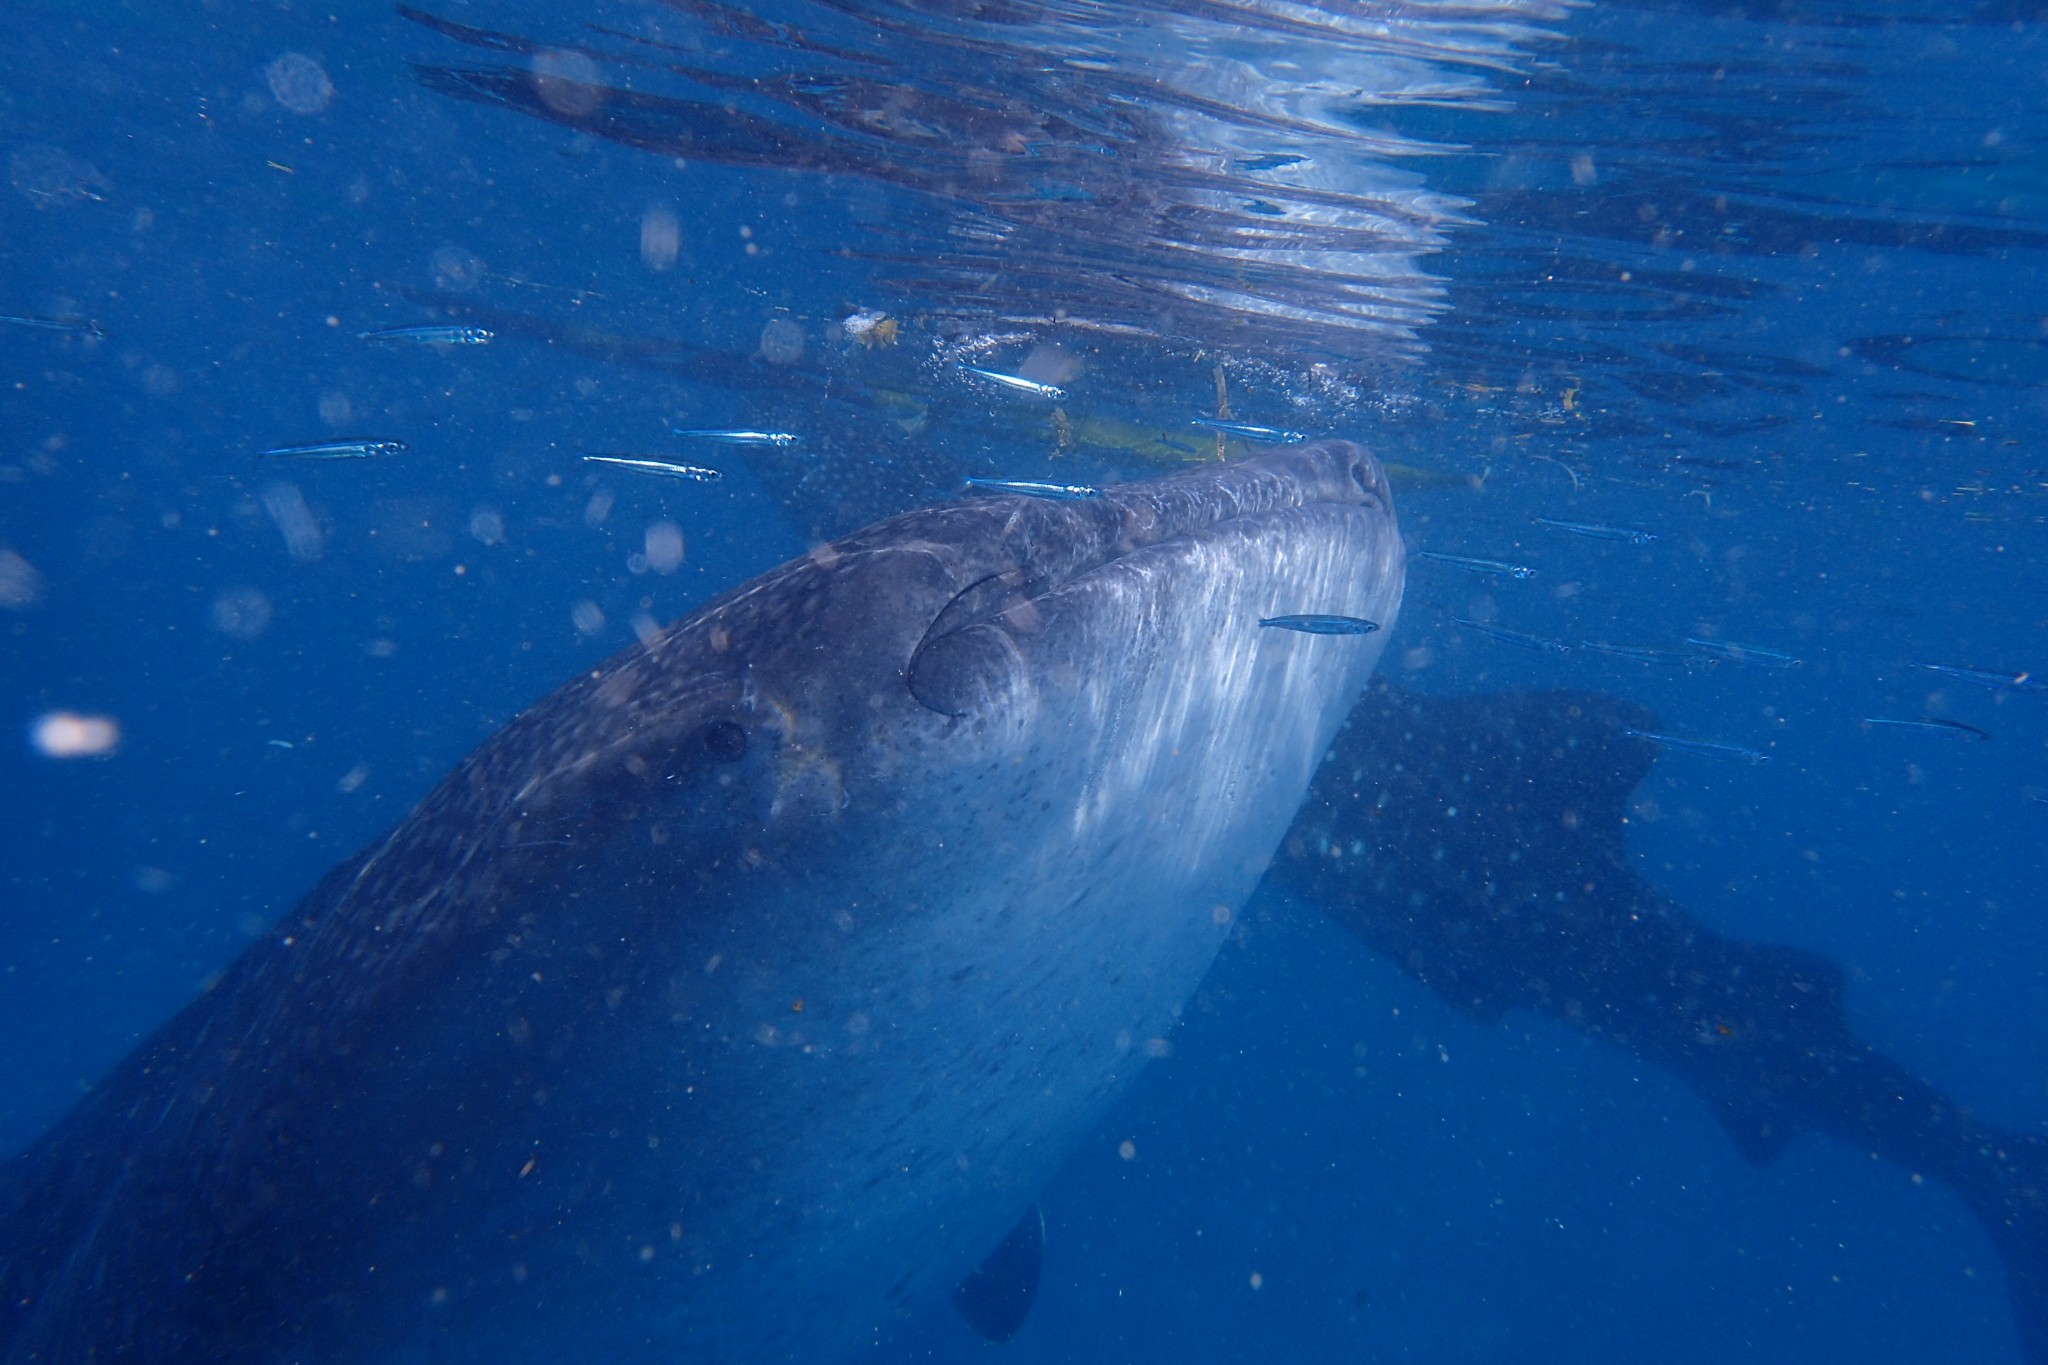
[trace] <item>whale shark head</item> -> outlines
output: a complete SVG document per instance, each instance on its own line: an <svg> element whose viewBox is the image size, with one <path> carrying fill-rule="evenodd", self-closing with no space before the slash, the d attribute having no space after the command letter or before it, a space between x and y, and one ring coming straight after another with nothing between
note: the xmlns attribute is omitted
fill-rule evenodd
<svg viewBox="0 0 2048 1365"><path fill-rule="evenodd" d="M521 725L548 731L555 743L518 792L523 821L539 809L567 811L570 840L633 840L632 821L674 836L687 829L697 855L723 830L784 868L817 862L819 842L889 836L892 866L903 869L958 828L991 838L1032 825L1020 802L1057 815L1064 840L1165 812L1159 783L1196 768L1205 779L1170 802L1196 823L1179 836L1197 841L1242 819L1241 775L1220 761L1228 757L1252 772L1288 765L1317 750L1311 727L1256 711L1283 697L1318 714L1348 700L1386 634L1331 642L1258 629L1258 619L1301 610L1358 616L1391 628L1401 586L1388 492L1379 465L1359 446L1332 442L1066 502L1007 495L910 512L811 553L709 604L654 642L600 669ZM591 803L623 802L633 820L591 821ZM513 732L503 746L524 753L525 735Z"/></svg>
<svg viewBox="0 0 2048 1365"><path fill-rule="evenodd" d="M989 1250L1175 1020L1277 845L1335 730L1366 682L1400 603L1402 554L1383 473L1362 447L1329 441L1066 502L1005 495L918 510L886 521L745 584L546 698L472 753L392 834L340 869L16 1167L0 1250L38 1230L0 1273L15 1313L0 1358L85 1348L149 1359L354 1359L433 1346L452 1360L602 1351L621 1360L831 1358L941 1297ZM1382 630L1330 638L1261 628L1260 619L1300 612L1365 618Z"/></svg>

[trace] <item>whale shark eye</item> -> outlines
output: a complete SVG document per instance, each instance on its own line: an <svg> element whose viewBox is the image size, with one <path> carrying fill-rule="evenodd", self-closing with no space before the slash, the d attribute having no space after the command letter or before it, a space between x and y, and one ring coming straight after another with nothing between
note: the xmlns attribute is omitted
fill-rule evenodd
<svg viewBox="0 0 2048 1365"><path fill-rule="evenodd" d="M745 756L748 748L748 739L744 729L730 721L717 721L704 726L698 733L698 743L704 755L713 762L724 764L736 762Z"/></svg>
<svg viewBox="0 0 2048 1365"><path fill-rule="evenodd" d="M1368 498L1369 503L1376 504L1383 501L1383 490L1380 476L1371 458L1362 450L1353 452L1348 462L1348 474L1355 487Z"/></svg>

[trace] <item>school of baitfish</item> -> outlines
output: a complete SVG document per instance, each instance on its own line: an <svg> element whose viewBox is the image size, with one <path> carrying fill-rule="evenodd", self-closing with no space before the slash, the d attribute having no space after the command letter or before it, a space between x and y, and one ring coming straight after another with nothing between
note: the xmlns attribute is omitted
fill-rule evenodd
<svg viewBox="0 0 2048 1365"><path fill-rule="evenodd" d="M1701 636L1684 636L1684 650L1597 640L1570 641L1464 615L1447 614L1452 624L1503 645L1545 654L1587 653L1657 668L1723 664L1768 668L1795 668L1802 660L1781 650ZM357 339L376 346L443 349L486 345L496 338L487 327L417 323L356 332ZM263 459L350 461L396 456L409 451L408 442L387 436L279 444L256 452ZM2048 680L2027 671L1916 661L1909 666L1961 683L1998 693L2048 692ZM722 470L646 454L585 452L582 462L665 479L709 483L724 479ZM1098 499L1103 490L1091 485L977 474L963 479L964 492L1065 500ZM1993 736L1981 727L1948 716L1865 716L1860 723L1866 732L1906 732L1983 741ZM1539 574L1535 564L1421 548L1409 557L1469 573L1526 582ZM954 368L967 382L1026 397L1062 402L1069 396L1065 387L997 369L961 363ZM1260 620L1261 627L1325 636L1359 635L1378 630L1376 623L1358 618L1304 612L1282 613ZM791 448L802 441L796 432L742 428L677 428L671 434L680 439L736 447ZM1630 732L1670 752L1752 764L1768 762L1768 754L1746 746L1653 732ZM1657 542L1657 533L1641 527L1535 516L1532 524L1577 537L1641 547ZM1256 444L1285 444L1307 439L1306 432L1215 416L1193 416L1188 426L1224 436ZM106 336L96 323L84 318L0 314L0 325L100 341Z"/></svg>

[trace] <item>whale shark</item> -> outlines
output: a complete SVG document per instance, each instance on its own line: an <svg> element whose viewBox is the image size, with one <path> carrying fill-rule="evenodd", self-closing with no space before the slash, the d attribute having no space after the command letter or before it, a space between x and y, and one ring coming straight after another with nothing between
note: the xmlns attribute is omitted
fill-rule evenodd
<svg viewBox="0 0 2048 1365"><path fill-rule="evenodd" d="M1976 1217L2002 1261L2024 1361L2048 1365L2048 1136L1998 1129L1853 1034L1841 965L1811 951L1720 935L1635 872L1623 844L1629 799L1658 752L1640 733L1659 728L1648 708L1600 694L1557 691L1436 698L1375 683L1339 734L1268 881L1310 902L1471 1019L1495 1022L1512 1010L1537 1013L1611 1044L1676 1077L1698 1096L1748 1162L1764 1168L1803 1134L1820 1134L1950 1187Z"/></svg>
<svg viewBox="0 0 2048 1365"><path fill-rule="evenodd" d="M971 1280L987 1253L1015 1259L1038 1189L1172 1026L1279 843L1335 731L1366 684L1400 607L1404 557L1384 472L1362 446L1327 441L1059 502L1009 494L945 503L891 517L736 588L545 697L479 746L390 833L342 864L0 1176L0 1361L741 1360L837 1359L949 1295L1003 1303ZM1344 614L1383 628L1342 637L1259 628L1287 613Z"/></svg>

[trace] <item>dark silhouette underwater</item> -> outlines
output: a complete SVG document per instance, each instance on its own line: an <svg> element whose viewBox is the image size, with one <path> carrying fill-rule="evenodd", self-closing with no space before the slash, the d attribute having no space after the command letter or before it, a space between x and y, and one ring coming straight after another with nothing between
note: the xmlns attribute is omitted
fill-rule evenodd
<svg viewBox="0 0 2048 1365"><path fill-rule="evenodd" d="M1328 913L1465 1015L1495 1021L1511 1010L1529 1010L1610 1042L1681 1079L1706 1105L1746 1159L1762 1168L1803 1132L1819 1133L1945 1184L1973 1211L2002 1258L2025 1360L2048 1364L2048 1139L1981 1124L1962 1105L1856 1038L1844 1010L1841 966L1809 951L1731 939L1706 927L1632 870L1622 841L1628 800L1658 754L1654 744L1627 732L1657 728L1648 709L1603 694L1557 691L1428 698L1376 682L1350 717L1268 877Z"/></svg>

